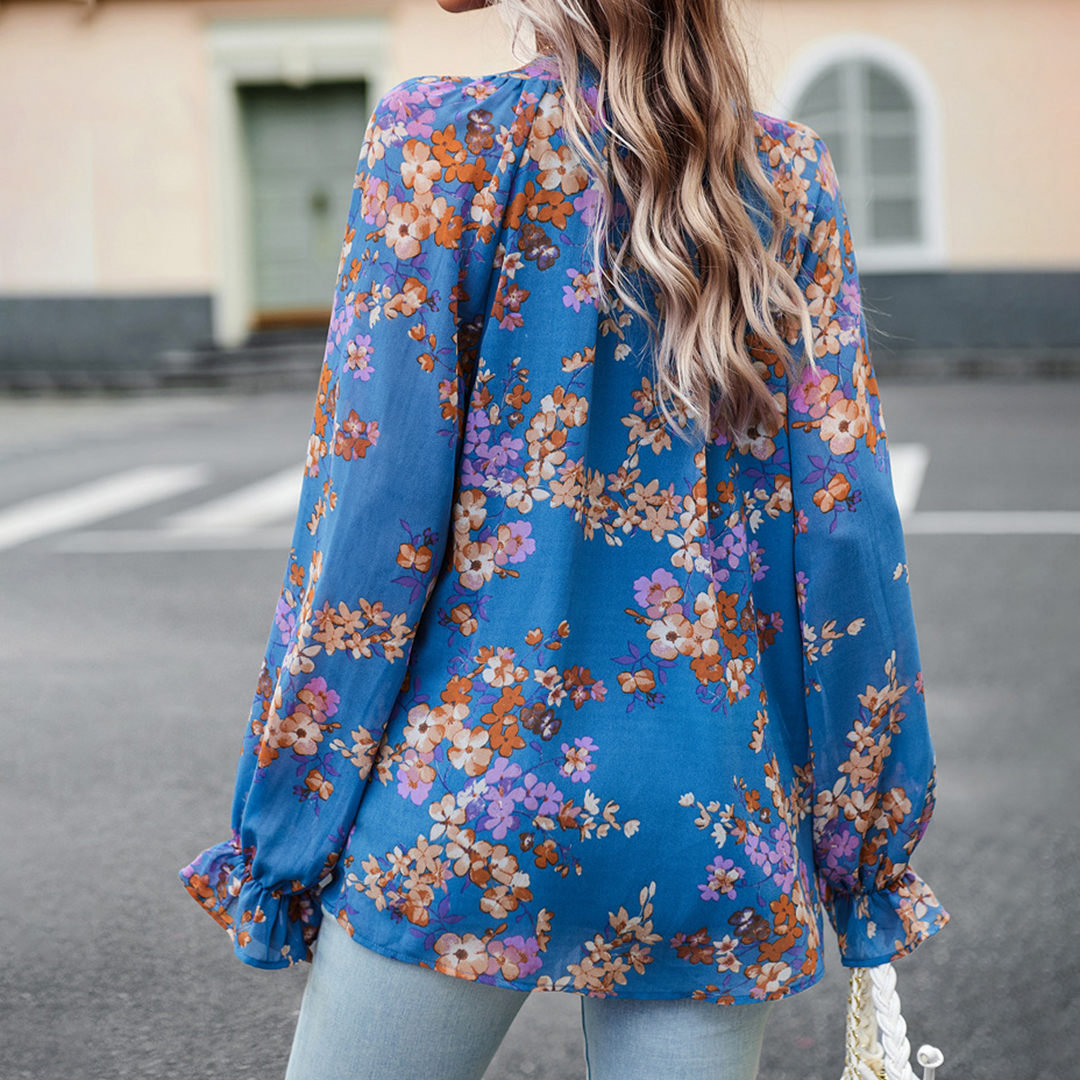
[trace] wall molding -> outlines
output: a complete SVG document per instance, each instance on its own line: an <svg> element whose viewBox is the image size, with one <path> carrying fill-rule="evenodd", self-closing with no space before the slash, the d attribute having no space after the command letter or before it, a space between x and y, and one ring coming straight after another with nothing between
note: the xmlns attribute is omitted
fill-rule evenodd
<svg viewBox="0 0 1080 1080"><path fill-rule="evenodd" d="M918 141L920 157L919 194L923 217L924 240L918 245L862 245L857 253L860 270L883 273L940 270L948 266L945 226L945 199L942 108L934 81L915 57L888 38L862 33L850 33L830 37L811 43L795 56L773 101L774 114L790 119L800 98L818 76L834 65L861 60L879 65L895 76L912 95L918 120Z"/></svg>
<svg viewBox="0 0 1080 1080"><path fill-rule="evenodd" d="M236 347L246 338L253 309L252 252L247 201L249 189L244 150L239 87L254 84L284 84L301 87L324 81L363 80L369 84L374 101L390 89L390 29L386 20L374 18L317 18L212 22L207 28L211 89L211 123L216 251L218 282L213 299L214 339L219 346Z"/></svg>

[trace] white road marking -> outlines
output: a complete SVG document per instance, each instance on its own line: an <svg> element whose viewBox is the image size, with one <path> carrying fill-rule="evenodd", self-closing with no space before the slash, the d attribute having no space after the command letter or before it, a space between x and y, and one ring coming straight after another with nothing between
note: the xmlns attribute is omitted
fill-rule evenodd
<svg viewBox="0 0 1080 1080"><path fill-rule="evenodd" d="M58 540L54 547L57 552L105 554L278 550L284 556L290 548L293 532L292 525L245 531L205 533L165 530L108 530L76 532Z"/></svg>
<svg viewBox="0 0 1080 1080"><path fill-rule="evenodd" d="M224 496L168 518L163 522L167 529L184 533L219 534L232 534L246 531L285 519L295 519L298 508L303 478L303 468L292 467Z"/></svg>
<svg viewBox="0 0 1080 1080"><path fill-rule="evenodd" d="M905 444L890 445L889 450L894 492L901 515L905 519L915 511L930 457L929 448L922 444Z"/></svg>
<svg viewBox="0 0 1080 1080"><path fill-rule="evenodd" d="M942 512L917 512L905 518L903 524L905 535L1080 535L1080 512L1058 511L946 511Z"/></svg>
<svg viewBox="0 0 1080 1080"><path fill-rule="evenodd" d="M302 470L293 467L165 519L161 528L136 530L102 530L73 532L56 540L54 550L71 553L107 553L289 550L302 482ZM0 550L34 538L87 525L125 511L156 502L207 483L209 471L202 465L144 467L52 495L31 500L0 512ZM967 511L919 512L915 510L930 456L927 446L913 443L890 446L894 488L906 535L1080 535L1080 511Z"/></svg>
<svg viewBox="0 0 1080 1080"><path fill-rule="evenodd" d="M0 550L11 548L34 539L92 523L169 498L205 484L209 477L208 470L199 464L178 466L146 466L86 483L64 491L28 500L0 511Z"/></svg>

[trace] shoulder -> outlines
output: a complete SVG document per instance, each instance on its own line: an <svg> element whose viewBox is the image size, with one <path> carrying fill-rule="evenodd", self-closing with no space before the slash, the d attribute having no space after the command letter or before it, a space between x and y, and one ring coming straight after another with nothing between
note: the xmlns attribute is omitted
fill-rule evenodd
<svg viewBox="0 0 1080 1080"><path fill-rule="evenodd" d="M782 119L755 111L755 134L759 156L767 173L790 207L792 195L799 204L819 205L823 198L833 200L838 190L834 166L826 144L811 127L795 121Z"/></svg>
<svg viewBox="0 0 1080 1080"><path fill-rule="evenodd" d="M532 64L515 70L480 76L416 76L397 84L380 98L372 115L367 135L367 143L377 156L382 156L379 148L398 149L411 141L432 146L456 140L473 158L505 147L509 141L519 146L526 139L537 102L558 85L542 65Z"/></svg>
<svg viewBox="0 0 1080 1080"><path fill-rule="evenodd" d="M496 235L523 146L528 142L541 100L554 88L551 80L528 66L514 71L476 77L448 76L415 76L396 85L379 99L368 124L356 172L353 228L366 227L368 238L383 236L399 259L412 259L433 248L452 250L487 243Z"/></svg>

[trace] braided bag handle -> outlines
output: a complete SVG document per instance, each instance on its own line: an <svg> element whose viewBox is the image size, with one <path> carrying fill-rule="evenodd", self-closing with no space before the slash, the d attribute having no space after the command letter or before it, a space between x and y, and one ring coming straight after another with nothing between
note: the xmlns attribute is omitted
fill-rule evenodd
<svg viewBox="0 0 1080 1080"><path fill-rule="evenodd" d="M840 1080L916 1080L910 1061L910 1047L896 987L896 973L891 963L871 968L851 968L848 992L845 1049L845 1068ZM936 1071L944 1061L941 1050L925 1044L917 1053L918 1063L924 1067L923 1080L935 1080Z"/></svg>

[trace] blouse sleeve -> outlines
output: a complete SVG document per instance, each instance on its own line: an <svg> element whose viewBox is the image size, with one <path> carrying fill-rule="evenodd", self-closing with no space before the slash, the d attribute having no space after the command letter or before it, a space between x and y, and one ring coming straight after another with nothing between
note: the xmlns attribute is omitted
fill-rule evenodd
<svg viewBox="0 0 1080 1080"><path fill-rule="evenodd" d="M875 966L903 956L944 925L948 917L927 885L912 870L908 861L929 823L934 803L934 756L927 726L921 669L910 595L903 533L895 496L878 390L867 348L857 272L845 213L828 150L817 137L807 140L807 179L814 172L809 203L817 206L803 230L805 240L798 280L811 306L814 361L788 395L788 425L795 520L795 564L812 760L815 865L821 897L838 936L845 966Z"/></svg>
<svg viewBox="0 0 1080 1080"><path fill-rule="evenodd" d="M411 646L445 552L467 389L501 214L512 172L513 139L468 97L454 111L452 87L404 85L382 98L368 126L357 172L316 403L292 548L237 769L230 840L207 850L180 873L188 892L231 934L238 957L257 968L280 968L308 958L321 916L319 898L351 829L385 725L405 675Z"/></svg>

